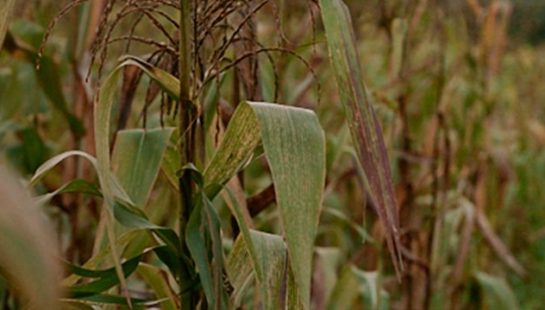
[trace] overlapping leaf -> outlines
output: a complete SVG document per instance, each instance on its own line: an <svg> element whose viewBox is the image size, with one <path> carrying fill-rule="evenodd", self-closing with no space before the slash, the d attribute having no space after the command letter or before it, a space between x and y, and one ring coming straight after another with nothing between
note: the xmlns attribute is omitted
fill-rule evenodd
<svg viewBox="0 0 545 310"><path fill-rule="evenodd" d="M276 191L276 201L279 206L294 280L299 293L303 307L307 309L310 307L310 287L313 247L319 219L325 175L325 139L319 123L314 113L308 110L268 103L244 102L238 106L228 127L221 145L204 173L206 194L213 197L228 180L236 174L251 158L260 138L269 162ZM264 279L262 270L255 265L259 280ZM247 236L246 242L251 242Z"/></svg>
<svg viewBox="0 0 545 310"><path fill-rule="evenodd" d="M113 167L121 184L131 199L137 207L144 208L157 176L163 155L170 137L173 131L173 128L160 128L149 130L138 129L130 130L124 130L117 133L116 145L113 153L112 160Z"/></svg>
<svg viewBox="0 0 545 310"><path fill-rule="evenodd" d="M282 288L287 285L287 270L286 261L287 249L285 244L280 236L265 233L253 230L250 231L251 244L247 243L243 236L239 237L235 243L231 254L227 262L227 271L235 290L234 294L235 298L235 305L237 305L238 300L247 287L247 283L251 280L252 275L256 276L260 285L260 289L263 305L263 309L269 310L278 309L284 309L286 304L286 291ZM260 270L263 275L258 275L256 270ZM248 265L248 261L253 262Z"/></svg>

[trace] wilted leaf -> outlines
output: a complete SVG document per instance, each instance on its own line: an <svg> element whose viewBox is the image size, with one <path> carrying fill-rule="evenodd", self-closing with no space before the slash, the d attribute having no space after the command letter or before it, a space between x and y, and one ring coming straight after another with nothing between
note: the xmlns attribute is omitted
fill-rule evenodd
<svg viewBox="0 0 545 310"><path fill-rule="evenodd" d="M387 232L387 244L392 256L393 263L399 278L403 265L400 249L399 228L396 200L393 189L393 183L390 170L388 157L382 134L382 130L375 114L374 109L365 85L359 60L356 50L352 24L349 12L342 0L320 0L321 9L329 50L330 59L335 71L339 92L358 157L366 175L370 197Z"/></svg>
<svg viewBox="0 0 545 310"><path fill-rule="evenodd" d="M488 220L482 210L475 208L476 214L476 220L477 224L481 231L485 239L493 250L494 250L499 258L504 261L506 265L516 272L518 275L522 276L526 274L524 267L520 264L511 252L507 246L501 239L494 231Z"/></svg>

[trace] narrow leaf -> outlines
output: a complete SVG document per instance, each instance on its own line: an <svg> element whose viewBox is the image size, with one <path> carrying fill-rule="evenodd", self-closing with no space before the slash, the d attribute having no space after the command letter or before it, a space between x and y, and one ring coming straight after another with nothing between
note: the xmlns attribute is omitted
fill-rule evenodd
<svg viewBox="0 0 545 310"><path fill-rule="evenodd" d="M399 230L399 222L397 214L397 209L388 157L380 125L378 121L365 85L359 60L356 50L352 24L349 12L342 0L320 0L321 9L329 50L330 60L334 68L339 92L358 157L366 175L370 197L387 232L387 244L392 256L392 261L399 278L403 265L400 249Z"/></svg>
<svg viewBox="0 0 545 310"><path fill-rule="evenodd" d="M199 277L209 305L213 309L222 309L225 302L223 288L222 274L223 266L223 259L222 246L220 232L220 223L219 218L214 208L206 196L201 194L189 219L186 230L186 242L189 250L194 260L199 273ZM209 258L207 244L211 244L211 249L213 260Z"/></svg>

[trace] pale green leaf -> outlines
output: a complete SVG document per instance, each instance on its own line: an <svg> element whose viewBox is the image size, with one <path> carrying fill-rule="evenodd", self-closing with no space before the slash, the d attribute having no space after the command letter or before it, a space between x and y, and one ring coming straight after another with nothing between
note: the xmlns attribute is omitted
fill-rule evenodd
<svg viewBox="0 0 545 310"><path fill-rule="evenodd" d="M364 309L389 309L388 302L388 295L380 286L379 276L378 272L366 272L361 270L354 266L350 265L343 268L330 298L327 309L335 310L350 309L354 309L359 299L365 304Z"/></svg>
<svg viewBox="0 0 545 310"><path fill-rule="evenodd" d="M261 136L264 149L269 162L276 191L276 201L279 206L292 269L294 274L294 282L298 288L303 306L308 309L310 305L310 287L314 241L317 230L325 180L325 138L317 118L312 111L283 105L253 102L243 102L237 108L225 133L224 139L204 173L206 193L211 197L215 196L222 186L241 169L250 160ZM258 274L263 272L256 266Z"/></svg>
<svg viewBox="0 0 545 310"><path fill-rule="evenodd" d="M518 302L514 293L509 286L505 279L498 277L482 272L477 272L475 276L478 282L481 286L484 292L485 300L489 308L489 309L506 310L516 310L520 308Z"/></svg>
<svg viewBox="0 0 545 310"><path fill-rule="evenodd" d="M0 254L0 269L9 280L9 284L18 292L29 308L52 309L59 309L58 299L61 293L58 286L61 269L58 265L56 248L58 248L53 231L46 225L45 218L34 205L30 196L20 185L18 180L1 166L0 171Z"/></svg>
<svg viewBox="0 0 545 310"><path fill-rule="evenodd" d="M142 129L124 130L117 133L116 143L112 157L112 165L119 181L137 207L143 208L147 201L158 174L162 158L173 130L172 128L161 128L157 129L147 130Z"/></svg>
<svg viewBox="0 0 545 310"><path fill-rule="evenodd" d="M257 277L256 270L262 270L263 274L262 278L258 280L262 305L265 310L285 309L287 304L287 309L301 309L302 305L299 296L297 295L298 289L293 281L293 272L287 267L287 247L281 236L275 235L253 230L250 230L251 242L254 252L250 253L250 248L242 235L237 238L227 262L227 270L229 278L235 290L233 294L235 305L239 305L242 298L253 278ZM294 296L289 300L289 295ZM249 260L252 264L247 264Z"/></svg>
<svg viewBox="0 0 545 310"><path fill-rule="evenodd" d="M155 297L159 300L165 300L160 303L161 310L175 310L179 308L176 303L177 296L172 290L168 282L168 275L162 270L155 266L144 263L140 263L137 269L137 273L141 276L146 284L152 289L155 294Z"/></svg>

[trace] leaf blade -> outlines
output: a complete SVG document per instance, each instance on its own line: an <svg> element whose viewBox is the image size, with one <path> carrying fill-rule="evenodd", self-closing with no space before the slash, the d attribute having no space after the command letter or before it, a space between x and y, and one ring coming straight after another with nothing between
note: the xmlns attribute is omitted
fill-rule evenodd
<svg viewBox="0 0 545 310"><path fill-rule="evenodd" d="M4 168L0 166L0 194L1 198L0 209L0 260L0 269L16 287L19 292L26 302L30 302L31 308L39 304L42 309L58 309L58 300L60 293L58 283L61 270L57 263L55 250L57 247L53 231L45 225L42 216L35 208L30 196L20 186L14 176L9 173Z"/></svg>
<svg viewBox="0 0 545 310"><path fill-rule="evenodd" d="M227 129L221 145L204 173L206 193L213 197L225 183L241 169L250 158L261 137L271 170L276 192L277 203L279 207L295 284L299 291L302 305L307 310L310 306L310 285L314 240L317 230L325 181L325 141L324 134L316 116L312 111L295 107L259 102L243 102L238 107ZM263 279L262 270L256 265L257 278ZM243 219L238 215L239 225L244 226ZM243 236L247 233L243 230Z"/></svg>
<svg viewBox="0 0 545 310"><path fill-rule="evenodd" d="M387 244L391 254L394 267L399 279L403 264L400 250L399 227L399 222L397 214L397 206L386 147L383 139L382 130L376 116L365 85L360 63L356 52L353 28L348 10L342 0L320 0L321 12L327 38L330 60L333 66L341 99L359 160L365 172L369 187L371 199L375 205L377 213L387 232Z"/></svg>

